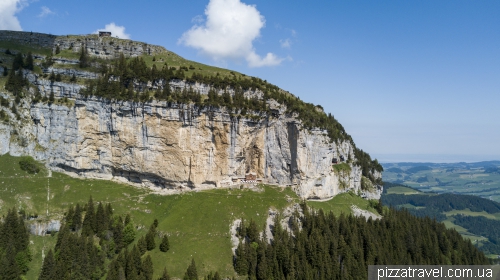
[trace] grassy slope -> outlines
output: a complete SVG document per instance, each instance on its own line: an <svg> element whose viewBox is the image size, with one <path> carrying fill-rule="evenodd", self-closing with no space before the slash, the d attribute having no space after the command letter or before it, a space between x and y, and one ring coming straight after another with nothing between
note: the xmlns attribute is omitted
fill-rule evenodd
<svg viewBox="0 0 500 280"><path fill-rule="evenodd" d="M237 218L252 219L256 220L258 225L264 225L269 208L282 209L292 203L301 201L289 188L283 189L263 186L261 192L235 189L224 189L186 193L180 195L160 196L138 188L103 180L77 179L54 171L50 179L46 170L36 175L30 175L19 169L19 158L4 154L0 159L0 215L4 215L12 207L22 208L28 213L38 213L41 220L60 219L69 205L85 204L91 194L95 201L111 202L116 214L131 214L134 224L141 227L137 236L143 235L156 217L159 221L158 231L168 234L171 248L166 254L157 249L147 253L152 255L156 278L166 266L171 276L182 277L193 256L201 273L218 270L222 275L233 276L232 259L229 229L231 222ZM363 209L369 209L369 202L346 192L326 202L308 202L312 207L321 208L327 211L332 210L336 215L341 212L350 213L350 206L354 204ZM46 236L47 237L32 236L32 250L34 257L27 279L36 279L42 262L41 251L45 243L45 252L54 246L56 237ZM47 203L47 183L50 187L49 203ZM48 207L49 217L45 216ZM157 246L161 239L156 238Z"/></svg>
<svg viewBox="0 0 500 280"><path fill-rule="evenodd" d="M220 76L234 77L233 73L239 77L243 77L243 75L239 73L230 70L207 65L185 59L178 55L172 52L168 51L163 53L157 54L153 56L145 55L142 57L148 66L152 67L154 63L159 71L161 70L164 64L167 63L169 67L176 67L177 69L182 66L184 67L188 67L189 70L185 71L185 75L190 78L194 72L201 74L205 76L215 76L218 72ZM189 69L191 65L196 69ZM152 61L154 57L155 61Z"/></svg>
<svg viewBox="0 0 500 280"><path fill-rule="evenodd" d="M338 195L327 201L322 202L314 201L308 201L308 205L314 208L318 209L322 209L326 212L332 211L335 215L339 215L343 212L344 214L348 214L352 212L351 209L351 205L357 205L361 209L370 211L374 213L378 213L369 205L369 201L362 198L349 192L347 193L343 193Z"/></svg>
<svg viewBox="0 0 500 280"><path fill-rule="evenodd" d="M394 187L391 187L391 188L387 190L387 194L406 194L404 195L413 194L419 194L419 192L414 189L402 186L398 186Z"/></svg>
<svg viewBox="0 0 500 280"><path fill-rule="evenodd" d="M454 210L446 212L442 212L447 216L451 216L460 214L462 215L469 216L473 216L477 217L478 216L482 216L489 219L493 219L495 220L499 219L499 217L500 213L498 213L490 214L484 211L480 212L474 212L467 208L468 209L460 210Z"/></svg>
<svg viewBox="0 0 500 280"><path fill-rule="evenodd" d="M36 54L49 55L51 51L49 48L43 48L33 45L20 44L20 43L9 41L0 41L0 49L8 49L12 51L19 51L23 53L26 53L31 52L34 54Z"/></svg>

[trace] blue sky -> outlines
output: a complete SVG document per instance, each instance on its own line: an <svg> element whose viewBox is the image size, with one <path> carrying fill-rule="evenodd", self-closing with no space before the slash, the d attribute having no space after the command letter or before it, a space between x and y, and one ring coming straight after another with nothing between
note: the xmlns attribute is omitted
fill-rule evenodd
<svg viewBox="0 0 500 280"><path fill-rule="evenodd" d="M500 159L500 1L278 1L220 0L162 1L39 1L3 0L0 4L0 29L16 29L60 35L91 33L113 23L132 39L160 45L186 58L204 63L228 68L264 79L298 96L305 101L321 105L339 120L353 137L357 145L381 161L472 161ZM229 15L238 19L232 24L227 24Z"/></svg>

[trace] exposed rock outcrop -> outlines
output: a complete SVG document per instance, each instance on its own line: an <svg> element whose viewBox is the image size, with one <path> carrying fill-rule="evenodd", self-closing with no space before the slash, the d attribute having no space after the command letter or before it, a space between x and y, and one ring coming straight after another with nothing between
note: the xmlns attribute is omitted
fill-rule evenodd
<svg viewBox="0 0 500 280"><path fill-rule="evenodd" d="M59 74L69 76L73 76L73 74L76 78L91 79L95 79L99 77L97 73L75 69L67 68L58 68L50 67L46 69L43 69L44 73L48 73L49 74L53 72L55 74ZM31 75L35 76L32 74L31 74Z"/></svg>
<svg viewBox="0 0 500 280"><path fill-rule="evenodd" d="M122 53L128 57L136 57L144 54L151 55L167 51L164 47L128 40L122 40L111 37L100 37L96 34L84 35L71 35L61 36L32 32L23 32L0 30L0 41L9 41L34 47L47 48L54 50L58 45L61 50L70 50L74 52L79 52L83 46L91 55L103 58L116 58Z"/></svg>
<svg viewBox="0 0 500 280"><path fill-rule="evenodd" d="M36 221L29 224L29 229L31 234L36 235L42 235L49 234L52 232L57 232L59 231L61 226L61 222L58 220L51 220L47 222L40 222Z"/></svg>
<svg viewBox="0 0 500 280"><path fill-rule="evenodd" d="M357 206L355 205L351 205L351 209L354 215L354 216L358 217L362 216L363 218L364 216L367 221L370 218L372 218L372 220L377 220L381 218L382 218L382 216L378 214L373 213L369 211L361 209Z"/></svg>
<svg viewBox="0 0 500 280"><path fill-rule="evenodd" d="M185 105L170 105L166 102L137 103L131 102L111 102L107 100L77 96L74 107L39 103L30 105L26 101L25 115L30 115L17 130L18 136L26 140L21 143L12 139L11 132L14 128L4 124L0 125L0 152L16 155L28 154L47 163L50 168L74 173L81 176L120 180L147 186L171 189L203 189L233 185L233 178L253 172L266 183L291 186L302 198L321 198L330 197L347 190L361 191L361 170L353 165L350 174L337 174L332 167L332 158L341 156L354 158L353 149L348 142L333 143L323 131L302 129L301 124L295 119L284 116L263 118L258 121L233 117L222 109L202 109ZM76 89L69 90L63 85L55 84L65 93L69 91L75 93ZM63 96L74 96L68 93Z"/></svg>

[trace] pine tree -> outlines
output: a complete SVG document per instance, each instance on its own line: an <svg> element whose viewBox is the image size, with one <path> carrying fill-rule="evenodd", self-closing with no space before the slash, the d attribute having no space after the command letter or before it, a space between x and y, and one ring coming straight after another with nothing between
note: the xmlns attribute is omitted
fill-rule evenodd
<svg viewBox="0 0 500 280"><path fill-rule="evenodd" d="M169 242L167 234L164 234L162 240L162 241L159 247L162 252L167 252L169 250L170 246L169 247Z"/></svg>
<svg viewBox="0 0 500 280"><path fill-rule="evenodd" d="M153 265L152 260L150 255L147 255L143 262L142 263L142 273L144 276L146 280L152 280L153 274Z"/></svg>
<svg viewBox="0 0 500 280"><path fill-rule="evenodd" d="M156 280L170 280L170 277L168 273L166 268L164 268L163 272L161 277Z"/></svg>
<svg viewBox="0 0 500 280"><path fill-rule="evenodd" d="M106 220L104 208L101 202L99 202L98 205L96 215L96 233L100 233L104 230L107 229L107 222Z"/></svg>
<svg viewBox="0 0 500 280"><path fill-rule="evenodd" d="M65 220L66 224L70 226L71 229L72 227L73 218L75 210L73 206L69 206L71 207L69 208L67 214L66 212Z"/></svg>
<svg viewBox="0 0 500 280"><path fill-rule="evenodd" d="M171 96L171 91L170 86L167 80L164 86L163 85L162 96L165 100L166 99Z"/></svg>
<svg viewBox="0 0 500 280"><path fill-rule="evenodd" d="M128 223L126 223L126 225L124 229L123 230L123 241L125 245L127 245L133 242L136 236L133 224L130 222Z"/></svg>
<svg viewBox="0 0 500 280"><path fill-rule="evenodd" d="M131 252L131 257L132 255L131 261L132 259L132 264L137 272L138 275L142 270L141 252L140 252L138 247L134 246L133 250Z"/></svg>
<svg viewBox="0 0 500 280"><path fill-rule="evenodd" d="M96 232L96 223L95 210L92 198L92 196L91 195L87 204L86 212L85 217L83 221L82 228L82 234L86 236L90 236L95 234Z"/></svg>
<svg viewBox="0 0 500 280"><path fill-rule="evenodd" d="M135 99L136 96L134 92L133 84L130 82L128 87L127 90L127 96L129 100L131 100Z"/></svg>
<svg viewBox="0 0 500 280"><path fill-rule="evenodd" d="M16 254L15 248L13 244L9 244L6 249L5 253L0 259L0 280L8 280L19 279L21 272L19 268L15 258Z"/></svg>
<svg viewBox="0 0 500 280"><path fill-rule="evenodd" d="M55 262L53 252L51 248L43 261L43 265L38 279L41 280L51 280L55 278L54 276Z"/></svg>
<svg viewBox="0 0 500 280"><path fill-rule="evenodd" d="M147 250L147 244L145 239L143 235L138 241L137 246L140 253L142 256Z"/></svg>
<svg viewBox="0 0 500 280"><path fill-rule="evenodd" d="M31 52L28 52L24 65L24 68L32 71L34 70L34 60Z"/></svg>
<svg viewBox="0 0 500 280"><path fill-rule="evenodd" d="M156 247L155 238L156 232L156 228L154 227L154 223L153 225L151 225L149 230L147 234L146 235L146 247L148 251L152 250Z"/></svg>
<svg viewBox="0 0 500 280"><path fill-rule="evenodd" d="M49 80L52 82L50 83L54 83L56 81L56 77L54 72L52 70L50 75L49 76Z"/></svg>
<svg viewBox="0 0 500 280"><path fill-rule="evenodd" d="M109 217L111 217L113 213L113 209L110 203L107 203L106 208L106 212Z"/></svg>
<svg viewBox="0 0 500 280"><path fill-rule="evenodd" d="M257 279L267 279L268 277L268 271L266 255L265 253L266 251L264 240L261 244L259 244L257 255L258 260L257 269Z"/></svg>
<svg viewBox="0 0 500 280"><path fill-rule="evenodd" d="M204 280L222 280L222 279L218 272L215 272L214 275L211 271L205 278L204 276Z"/></svg>
<svg viewBox="0 0 500 280"><path fill-rule="evenodd" d="M252 219L251 218L249 226L247 229L247 235L250 242L256 242L259 238L259 233L256 222Z"/></svg>
<svg viewBox="0 0 500 280"><path fill-rule="evenodd" d="M23 68L24 62L22 54L19 52L18 52L15 57L13 61L12 68L13 71L16 71L22 68Z"/></svg>
<svg viewBox="0 0 500 280"><path fill-rule="evenodd" d="M114 242L115 244L115 253L116 253L120 252L124 245L129 245L124 243L124 239L123 224L119 221L115 221L115 222L112 228Z"/></svg>
<svg viewBox="0 0 500 280"><path fill-rule="evenodd" d="M198 280L198 275L195 262L193 258L191 262L191 263L187 269L187 270L183 278L183 280Z"/></svg>
<svg viewBox="0 0 500 280"><path fill-rule="evenodd" d="M106 276L106 280L119 280L119 271L121 267L117 261L116 262L116 259L110 263L107 275ZM126 279L124 274L122 279Z"/></svg>
<svg viewBox="0 0 500 280"><path fill-rule="evenodd" d="M72 219L71 228L73 231L77 231L81 228L82 220L82 211L80 205L77 203Z"/></svg>
<svg viewBox="0 0 500 280"><path fill-rule="evenodd" d="M90 63L89 62L89 56L86 47L82 45L81 52L80 51L80 56L79 60L80 60L79 64L80 68L84 68L88 67Z"/></svg>
<svg viewBox="0 0 500 280"><path fill-rule="evenodd" d="M236 272L241 275L246 275L248 271L248 264L246 254L244 247L245 248L242 242L240 242L236 250L236 256L235 263L234 267Z"/></svg>
<svg viewBox="0 0 500 280"><path fill-rule="evenodd" d="M127 214L125 218L124 224L127 225L131 222L131 218L130 214Z"/></svg>

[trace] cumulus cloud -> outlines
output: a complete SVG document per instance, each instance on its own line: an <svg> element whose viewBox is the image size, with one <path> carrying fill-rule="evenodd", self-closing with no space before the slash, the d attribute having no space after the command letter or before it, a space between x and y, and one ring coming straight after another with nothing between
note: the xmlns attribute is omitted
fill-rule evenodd
<svg viewBox="0 0 500 280"><path fill-rule="evenodd" d="M48 8L49 7L43 6L41 8L41 13L37 16L41 18L42 18L46 16L56 14Z"/></svg>
<svg viewBox="0 0 500 280"><path fill-rule="evenodd" d="M185 32L179 40L179 43L198 49L204 54L217 61L223 61L227 59L245 59L250 67L257 67L278 65L285 59L277 57L274 53L269 53L264 57L259 56L256 52L253 46L253 41L260 36L260 29L265 26L265 19L256 8L254 5L248 5L237 0L211 0L205 9L206 21L201 25L195 24L191 29Z"/></svg>
<svg viewBox="0 0 500 280"><path fill-rule="evenodd" d="M28 5L25 0L0 0L0 30L12 30L21 31L22 29L20 23L18 19L15 15L21 11L24 7Z"/></svg>
<svg viewBox="0 0 500 280"><path fill-rule="evenodd" d="M111 24L106 24L104 28L103 29L99 29L93 32L95 34L96 34L100 31L110 31L113 37L117 37L123 39L130 39L130 34L125 33L125 28L126 27L117 25L113 22L109 23Z"/></svg>

